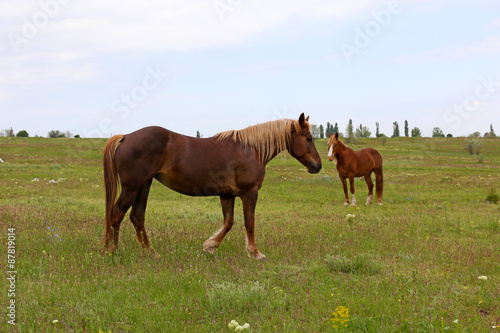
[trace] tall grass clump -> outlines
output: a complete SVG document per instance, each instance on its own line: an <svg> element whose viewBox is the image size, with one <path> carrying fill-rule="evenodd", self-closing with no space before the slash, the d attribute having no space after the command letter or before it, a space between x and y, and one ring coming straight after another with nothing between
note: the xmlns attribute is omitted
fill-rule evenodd
<svg viewBox="0 0 500 333"><path fill-rule="evenodd" d="M491 188L491 189L488 195L487 196L486 201L491 203L498 204L499 199L499 195L496 192L495 188Z"/></svg>
<svg viewBox="0 0 500 333"><path fill-rule="evenodd" d="M340 254L336 255L327 255L326 260L327 265L330 271L348 274L358 274L375 275L381 271L381 265L377 261L366 255L356 255L353 260L349 258L344 254Z"/></svg>

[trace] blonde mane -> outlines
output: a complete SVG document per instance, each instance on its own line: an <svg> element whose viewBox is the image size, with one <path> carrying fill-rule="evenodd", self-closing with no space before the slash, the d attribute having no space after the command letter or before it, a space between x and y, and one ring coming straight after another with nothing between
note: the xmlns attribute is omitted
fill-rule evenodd
<svg viewBox="0 0 500 333"><path fill-rule="evenodd" d="M270 160L274 155L286 149L291 142L292 126L294 126L297 132L301 132L301 126L297 120L285 119L277 120L255 125L239 130L231 130L219 133L213 137L220 141L230 139L241 142L245 149L251 148L255 149L262 163ZM310 124L306 123L308 127Z"/></svg>

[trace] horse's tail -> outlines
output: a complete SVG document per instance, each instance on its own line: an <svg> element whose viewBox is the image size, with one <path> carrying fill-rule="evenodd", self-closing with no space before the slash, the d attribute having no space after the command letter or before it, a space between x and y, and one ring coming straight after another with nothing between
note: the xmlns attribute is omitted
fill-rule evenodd
<svg viewBox="0 0 500 333"><path fill-rule="evenodd" d="M105 221L104 244L105 249L112 236L112 224L113 209L116 199L119 179L117 171L115 156L116 149L119 143L124 137L124 135L115 135L108 140L104 149L103 158L104 179L105 191Z"/></svg>
<svg viewBox="0 0 500 333"><path fill-rule="evenodd" d="M377 151L375 151L376 153L376 168L375 172L376 174L376 193L378 198L378 202L381 203L383 194L383 162L381 154Z"/></svg>

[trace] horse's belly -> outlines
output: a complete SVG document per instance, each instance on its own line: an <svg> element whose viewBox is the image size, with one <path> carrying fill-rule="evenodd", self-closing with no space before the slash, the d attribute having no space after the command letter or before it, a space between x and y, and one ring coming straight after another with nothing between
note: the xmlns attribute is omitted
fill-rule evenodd
<svg viewBox="0 0 500 333"><path fill-rule="evenodd" d="M217 196L222 194L231 195L239 195L239 190L231 176L226 174L210 173L206 175L202 174L191 175L181 174L170 174L158 173L155 178L164 185L173 190L186 195L195 196Z"/></svg>

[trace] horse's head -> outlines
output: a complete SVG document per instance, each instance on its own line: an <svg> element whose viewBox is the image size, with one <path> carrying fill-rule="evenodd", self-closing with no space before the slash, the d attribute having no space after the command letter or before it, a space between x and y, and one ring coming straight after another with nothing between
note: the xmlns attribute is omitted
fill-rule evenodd
<svg viewBox="0 0 500 333"><path fill-rule="evenodd" d="M308 168L308 173L317 173L321 170L322 164L321 159L314 144L312 135L310 131L310 126L308 122L309 116L306 119L303 112L298 119L298 126L292 125L291 141L288 150L291 155Z"/></svg>
<svg viewBox="0 0 500 333"><path fill-rule="evenodd" d="M335 157L335 154L338 153L339 148L339 144L338 133L337 131L334 136L330 133L328 133L329 137L328 142L328 157L329 161L333 161Z"/></svg>

